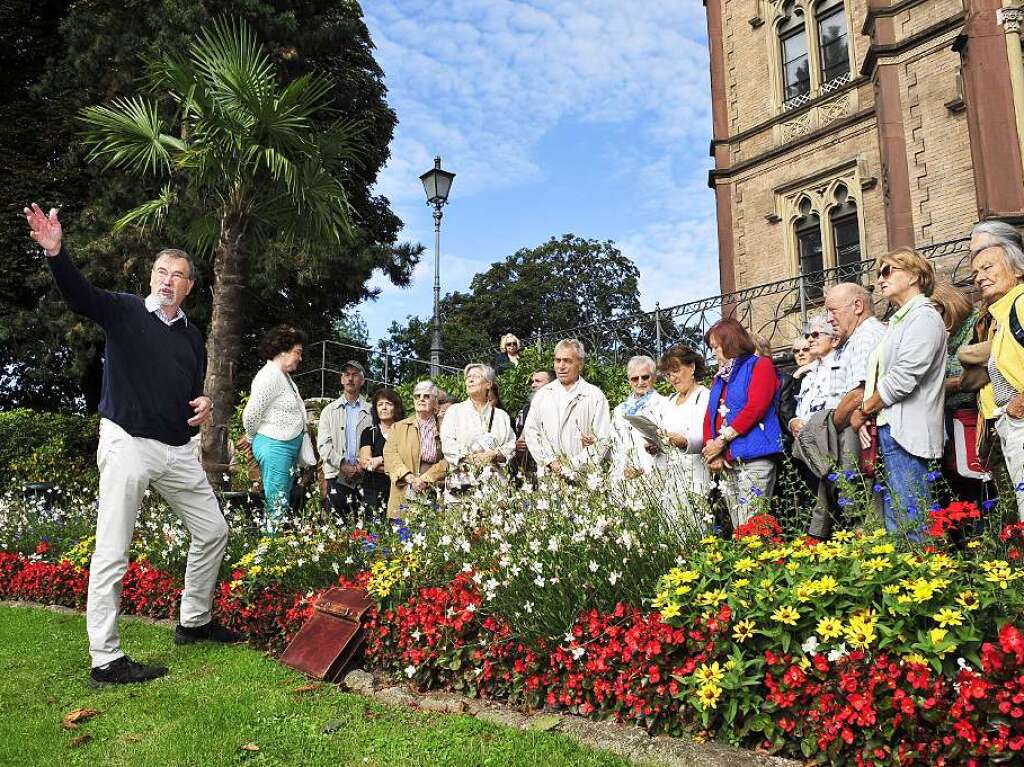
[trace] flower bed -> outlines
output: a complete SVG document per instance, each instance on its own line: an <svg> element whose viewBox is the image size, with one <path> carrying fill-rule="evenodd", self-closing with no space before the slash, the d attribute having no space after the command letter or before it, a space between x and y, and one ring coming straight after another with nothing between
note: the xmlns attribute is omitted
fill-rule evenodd
<svg viewBox="0 0 1024 767"><path fill-rule="evenodd" d="M367 664L421 688L443 688L518 704L633 722L654 732L719 739L825 764L969 764L1018 762L1024 738L1024 640L1018 630L1024 598L1024 525L1007 525L1001 534L964 542L964 529L976 521L978 510L960 503L932 512L928 546L914 547L880 532L840 531L830 543L816 543L786 533L774 518L760 515L728 541L667 517L654 487L623 498L594 475L574 484L472 493L440 507L411 509L406 522L371 521L349 529L322 519L296 520L294 531L271 540L233 518L228 571L216 594L216 616L256 646L279 652L309 616L320 591L335 584L365 586L379 604L367 617ZM86 596L91 503L33 516L23 509L0 517L0 596L83 607ZM187 537L157 506L149 505L140 519L122 599L124 611L168 619L177 605Z"/></svg>

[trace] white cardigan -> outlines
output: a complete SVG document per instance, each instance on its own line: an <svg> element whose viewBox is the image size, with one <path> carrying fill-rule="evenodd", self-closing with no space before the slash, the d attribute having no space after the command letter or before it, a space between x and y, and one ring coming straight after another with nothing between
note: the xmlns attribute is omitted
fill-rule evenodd
<svg viewBox="0 0 1024 767"><path fill-rule="evenodd" d="M646 451L646 440L640 432L625 420L625 408L628 400L619 404L611 413L611 478L621 481L625 476L625 470L628 466L645 474L651 471L655 465L655 458ZM638 414L646 417L661 426L661 410L665 398L655 390Z"/></svg>
<svg viewBox="0 0 1024 767"><path fill-rule="evenodd" d="M290 440L302 433L306 425L306 415L305 404L291 379L276 365L269 360L253 379L249 398L243 412L242 420L246 435L250 440L258 434L274 439L284 441Z"/></svg>
<svg viewBox="0 0 1024 767"><path fill-rule="evenodd" d="M511 426L509 415L503 410L494 408L487 403L481 413L477 411L472 401L468 399L448 407L441 422L440 436L443 454L453 468L466 456L480 449L484 443L493 441L493 446L485 449L497 449L507 461L513 456L516 438Z"/></svg>
<svg viewBox="0 0 1024 767"><path fill-rule="evenodd" d="M610 434L610 417L607 399L600 389L580 378L570 398L566 402L562 384L556 380L544 386L534 394L522 435L532 456L538 465L538 474L543 474L549 464L557 458L569 468L578 468L589 462L599 463L606 453ZM593 434L598 443L585 449L581 440L584 434Z"/></svg>

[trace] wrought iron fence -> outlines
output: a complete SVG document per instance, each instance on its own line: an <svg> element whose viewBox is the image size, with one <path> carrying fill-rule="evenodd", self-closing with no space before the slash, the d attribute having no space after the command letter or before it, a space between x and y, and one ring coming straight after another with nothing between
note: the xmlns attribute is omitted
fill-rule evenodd
<svg viewBox="0 0 1024 767"><path fill-rule="evenodd" d="M803 331L809 314L820 309L826 289L840 282L857 281L873 292L873 258L795 277L762 284L665 308L657 306L654 311L604 322L587 324L532 336L525 343L541 345L552 343L562 338L573 337L583 341L588 350L605 360L621 362L634 354L647 354L656 358L672 343L683 342L708 354L703 338L708 328L723 317L735 317L754 334L762 337L774 348L786 347L794 336ZM970 286L969 238L960 238L918 248L919 252L934 263L936 272L961 287ZM887 310L886 300L875 295L876 313L883 317Z"/></svg>
<svg viewBox="0 0 1024 767"><path fill-rule="evenodd" d="M336 397L340 392L339 379L346 362L353 360L360 363L366 371L366 383L393 386L428 375L431 363L427 360L391 353L383 342L379 347L370 347L329 340L324 340L309 345L305 350L303 366L293 377L300 388L301 393L307 397ZM439 365L443 373L461 372L461 367Z"/></svg>

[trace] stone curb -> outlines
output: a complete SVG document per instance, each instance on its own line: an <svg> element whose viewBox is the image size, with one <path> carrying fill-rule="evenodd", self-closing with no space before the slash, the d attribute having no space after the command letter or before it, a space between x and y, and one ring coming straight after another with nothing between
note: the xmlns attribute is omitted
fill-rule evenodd
<svg viewBox="0 0 1024 767"><path fill-rule="evenodd" d="M353 670L344 677L342 685L349 690L384 704L414 707L422 711L468 715L492 724L522 730L540 730L558 732L589 748L608 751L635 764L665 767L799 767L799 762L715 743L698 743L668 736L651 736L639 727L608 721L595 721L574 715L545 713L525 713L503 705L446 692L418 693L385 677L376 676L363 670Z"/></svg>

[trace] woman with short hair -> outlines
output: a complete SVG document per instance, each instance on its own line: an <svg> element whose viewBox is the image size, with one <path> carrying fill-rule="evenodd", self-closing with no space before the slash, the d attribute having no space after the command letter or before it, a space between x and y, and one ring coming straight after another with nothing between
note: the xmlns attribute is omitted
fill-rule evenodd
<svg viewBox="0 0 1024 767"><path fill-rule="evenodd" d="M994 421L1015 496L1020 520L1024 522L1024 244L1018 231L1006 222L987 221L975 226L971 238L972 267L975 283L988 310L992 323L985 336L991 341L988 368L990 382L979 394L979 407L986 420Z"/></svg>
<svg viewBox="0 0 1024 767"><path fill-rule="evenodd" d="M383 454L384 448L395 423L405 418L404 408L397 392L389 388L380 388L371 396L371 406L372 426L363 431L360 438L359 460L364 469L363 478L363 495L366 508L372 512L387 508L390 492L390 481L385 471Z"/></svg>
<svg viewBox="0 0 1024 767"><path fill-rule="evenodd" d="M675 520L684 520L701 529L705 522L697 513L698 499L706 498L711 480L710 475L701 455L704 442L704 426L709 400L709 390L701 383L705 373L705 361L702 355L681 343L667 349L659 361L659 369L675 390L672 395L661 399L659 413L661 427L658 434L663 444L658 446L655 469L664 482L665 511Z"/></svg>
<svg viewBox="0 0 1024 767"><path fill-rule="evenodd" d="M464 489L475 482L473 469L505 464L514 454L515 437L508 414L491 403L492 392L495 392L495 370L489 366L479 363L470 363L463 369L467 400L449 406L441 425L441 440L442 450L449 465L449 486L453 489Z"/></svg>
<svg viewBox="0 0 1024 767"><path fill-rule="evenodd" d="M284 324L270 329L263 338L257 350L266 362L254 378L242 417L246 440L260 469L266 512L265 528L268 533L275 534L288 513L290 493L296 476L296 467L305 436L307 421L305 404L291 376L301 362L306 336L303 330Z"/></svg>
<svg viewBox="0 0 1024 767"><path fill-rule="evenodd" d="M734 528L746 522L755 512L757 498L769 499L773 493L777 471L777 460L783 449L783 436L778 412L779 382L772 358L756 355L754 342L747 330L734 318L725 318L714 324L706 333L705 340L719 364L710 393L703 431L705 443L702 453L710 471L719 475Z"/></svg>
<svg viewBox="0 0 1024 767"><path fill-rule="evenodd" d="M934 463L942 457L945 439L943 418L947 333L941 316L929 298L934 289L935 275L931 263L911 248L901 248L882 256L877 263L876 289L897 309L890 318L885 336L869 357L864 401L850 422L857 429L872 418L877 426L879 451L883 460L888 491L883 493L884 521L889 533L904 531L911 541L920 542L934 494L927 477Z"/></svg>
<svg viewBox="0 0 1024 767"><path fill-rule="evenodd" d="M654 423L660 423L660 412L663 397L653 388L656 382L656 365L653 359L645 355L638 355L631 358L626 365L626 374L631 394L611 411L611 442L610 446L611 468L610 477L615 481L630 480L652 471L656 463L643 434L628 421L627 417L645 417Z"/></svg>
<svg viewBox="0 0 1024 767"><path fill-rule="evenodd" d="M426 379L416 384L413 391L414 414L396 423L383 449L384 467L391 480L390 493L388 503L388 517L400 518L406 503L411 500L425 500L442 485L448 469L448 464L442 453L438 417L438 389L432 381Z"/></svg>

